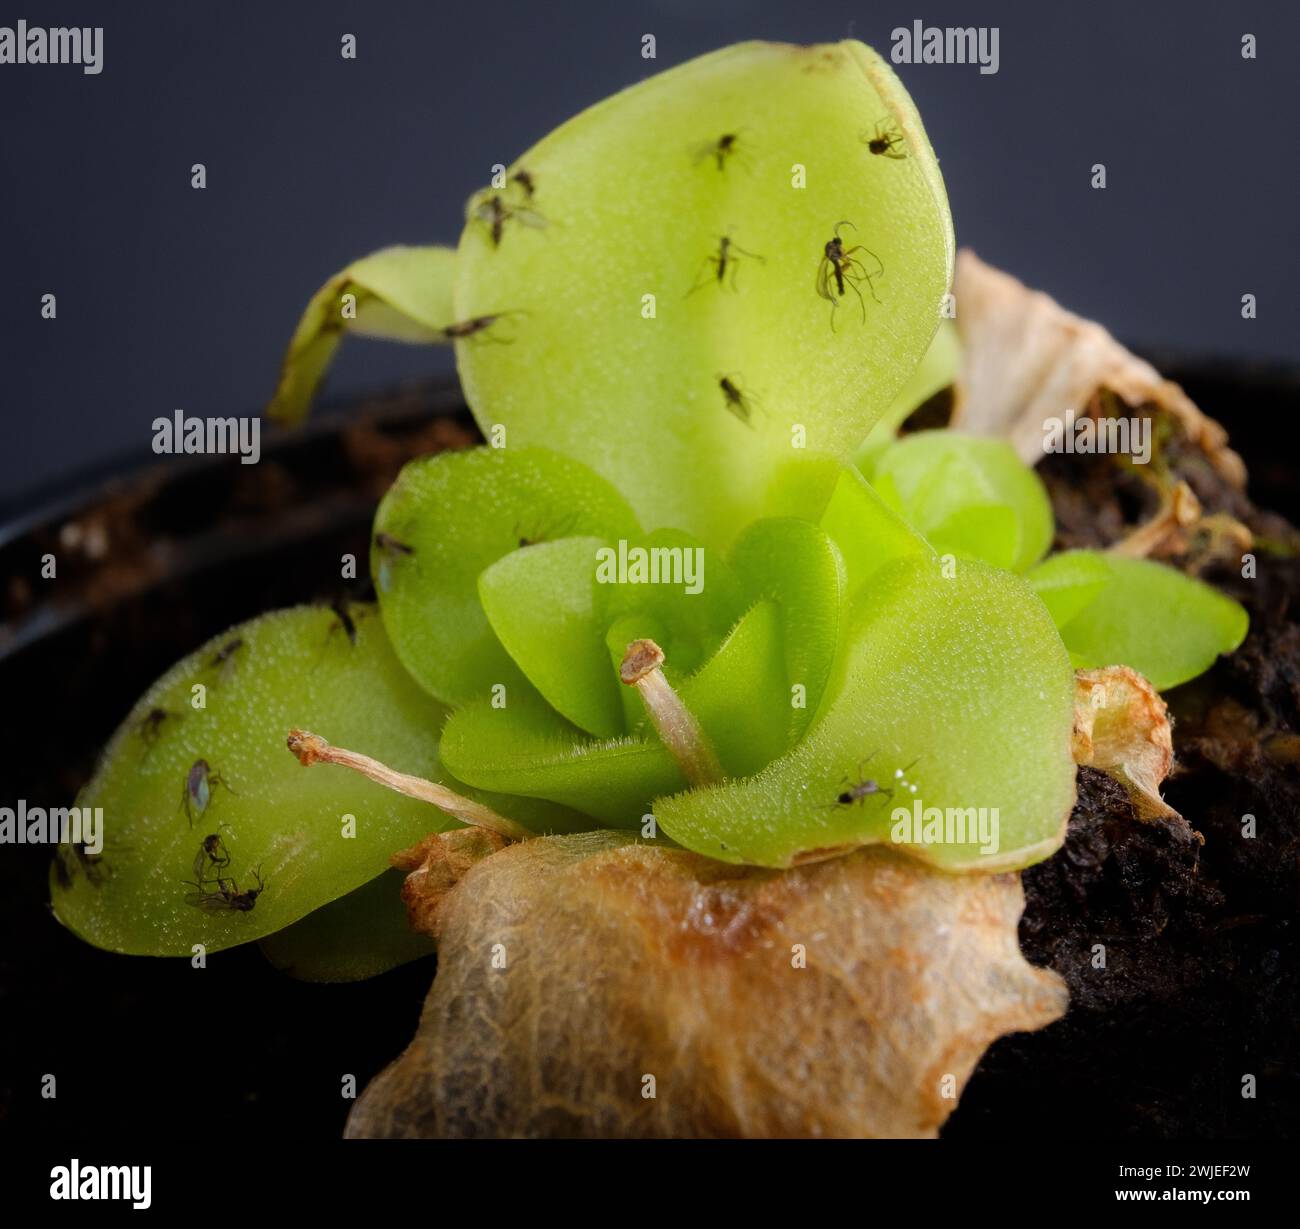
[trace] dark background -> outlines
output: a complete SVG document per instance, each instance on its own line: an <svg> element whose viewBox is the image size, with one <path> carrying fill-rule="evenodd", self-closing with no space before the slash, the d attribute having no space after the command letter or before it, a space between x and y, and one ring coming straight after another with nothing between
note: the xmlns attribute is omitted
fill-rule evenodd
<svg viewBox="0 0 1300 1229"><path fill-rule="evenodd" d="M455 240L466 195L573 111L642 76L739 38L865 39L887 54L891 28L907 24L1000 26L1000 73L983 77L975 66L900 66L942 160L960 240L1146 351L1179 350L1192 361L1168 368L1211 413L1226 420L1248 461L1257 500L1294 514L1294 470L1269 425L1296 405L1295 380L1262 381L1257 368L1203 366L1204 358L1296 359L1296 60L1300 23L1294 5L1074 5L771 3L478 4L58 5L31 0L0 23L105 25L105 71L91 78L75 67L0 67L0 402L9 429L0 453L0 502L21 515L89 471L149 457L150 420L181 406L192 415L250 413L269 395L281 353L308 294L350 259L388 243ZM368 1079L409 1040L431 972L427 959L360 986L316 987L274 974L253 946L222 954L200 978L183 961L125 960L77 942L46 914L47 851L23 847L0 856L0 1134L30 1136L81 1133L102 1141L138 1132L284 1143L337 1137L346 1111L338 1074ZM211 634L262 609L319 596L343 549L364 552L374 501L391 477L356 461L390 467L428 447L420 414L450 406L396 398L389 448L350 449L331 432L286 443L272 463L245 471L225 457L168 461L167 482L112 523L119 552L171 561L163 581L124 595L96 589L102 568L61 555L60 587L91 594L94 614L54 627L29 619L30 645L0 661L0 692L17 714L0 755L0 800L71 798L131 699L166 666ZM1130 1012L1106 1078L1072 1078L1054 1063L1003 1064L1001 1082L976 1085L947 1131L955 1137L1151 1136L1151 1120L1113 1087L1186 1084L1163 1032ZM451 368L445 352L349 341L328 387L338 397ZM1281 1114L1234 1101L1200 1134L1294 1136ZM61 516L0 544L0 576L34 576ZM239 1175L216 1153L201 1157L194 1189L239 1189ZM38 1098L41 1075L59 1074L59 1100ZM359 60L339 59L342 33L358 35ZM1241 33L1258 36L1259 60L1240 60ZM58 320L40 320L40 295L58 294ZM1240 320L1243 292L1258 295L1260 319ZM1059 1043L1050 1029L1027 1040L1026 1055ZM641 34L657 35L659 60L640 60ZM1095 161L1108 164L1107 191L1088 187ZM189 188L193 162L208 166L207 190Z"/></svg>
<svg viewBox="0 0 1300 1229"><path fill-rule="evenodd" d="M999 26L1000 72L982 76L975 65L900 65L943 164L959 240L1139 346L1258 358L1295 358L1300 321L1293 284L1300 227L1295 54L1300 42L1300 8L1292 3L1132 3L1022 4L740 0L466 4L395 2L61 4L27 0L0 23L104 25L104 71L88 77L75 66L0 66L0 358L7 446L0 452L0 503L24 511L80 473L148 455L153 417L181 408L194 415L252 413L270 394L282 350L310 292L351 259L392 242L455 241L466 196L560 121L618 88L724 43L749 38L815 41L857 36L888 53L892 28L911 24ZM339 395L450 367L449 353L356 341L346 344L327 390ZM1241 293L1257 294L1259 319L1240 319ZM40 296L58 295L58 319L40 319ZM658 60L640 59L641 34L656 34ZM1242 33L1257 35L1258 60L1240 58ZM358 60L339 57L344 32L358 36ZM207 165L207 190L190 188L192 163ZM1088 185L1096 161L1108 165L1107 190Z"/></svg>

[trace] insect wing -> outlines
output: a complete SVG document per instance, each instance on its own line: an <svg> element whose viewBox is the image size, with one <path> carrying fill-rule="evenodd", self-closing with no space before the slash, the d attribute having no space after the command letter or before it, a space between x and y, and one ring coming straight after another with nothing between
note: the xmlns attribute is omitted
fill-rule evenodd
<svg viewBox="0 0 1300 1229"><path fill-rule="evenodd" d="M509 212L509 216L516 218L525 225L537 229L545 228L548 224L546 219L540 214L533 210L523 207L513 207Z"/></svg>
<svg viewBox="0 0 1300 1229"><path fill-rule="evenodd" d="M835 298L830 284L834 268L833 262L829 258L824 256L819 266L816 281L816 291L819 296L834 304Z"/></svg>

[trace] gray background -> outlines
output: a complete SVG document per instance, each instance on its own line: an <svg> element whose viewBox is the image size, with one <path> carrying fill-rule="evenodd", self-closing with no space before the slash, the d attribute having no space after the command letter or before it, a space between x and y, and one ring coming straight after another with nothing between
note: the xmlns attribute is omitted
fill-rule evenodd
<svg viewBox="0 0 1300 1229"><path fill-rule="evenodd" d="M180 407L195 415L250 413L266 401L285 342L309 293L350 259L392 242L454 241L467 194L563 119L620 87L726 42L757 37L808 42L858 36L887 54L891 29L912 23L1000 26L1000 72L982 76L974 66L901 66L944 168L959 240L1141 346L1173 346L1198 353L1295 359L1298 351L1294 278L1300 226L1300 172L1297 168L1299 6L1294 3L888 3L641 0L619 3L345 3L340 0L268 4L56 4L30 0L0 23L104 25L104 72L87 77L76 67L0 66L0 372L6 446L0 451L0 501L20 509L65 486L78 474L148 455L151 419ZM346 345L326 391L336 396L452 367L447 353L355 340ZM1259 319L1240 319L1240 294L1258 295ZM40 295L58 294L58 320L40 319ZM339 58L342 33L358 35L359 59ZM1107 163L1108 190L1090 189L1089 167ZM657 35L658 61L640 59L642 33ZM208 189L190 189L190 165L207 164ZM1258 36L1258 60L1240 59L1242 33Z"/></svg>

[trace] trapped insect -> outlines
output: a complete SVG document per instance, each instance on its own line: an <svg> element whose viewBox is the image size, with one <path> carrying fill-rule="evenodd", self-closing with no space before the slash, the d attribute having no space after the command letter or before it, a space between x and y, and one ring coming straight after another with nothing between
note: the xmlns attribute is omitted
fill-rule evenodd
<svg viewBox="0 0 1300 1229"><path fill-rule="evenodd" d="M80 869L85 875L88 883L93 887L99 887L113 873L103 851L92 854L84 841L76 841L66 845L60 845L56 854L56 872L61 886L67 888L71 886L75 870ZM131 847L117 842L114 846L116 852L129 851Z"/></svg>
<svg viewBox="0 0 1300 1229"><path fill-rule="evenodd" d="M237 664L238 655L245 646L242 638L235 638L224 645L213 657L208 664L208 669L215 669L219 671L218 681L224 683L232 674Z"/></svg>
<svg viewBox="0 0 1300 1229"><path fill-rule="evenodd" d="M195 886L199 891L186 895L185 900L187 904L210 910L226 910L240 912L250 912L255 906L257 899L265 889L259 866L253 873L256 881L256 887L241 890L233 877L220 877L210 880L202 880L186 886Z"/></svg>
<svg viewBox="0 0 1300 1229"><path fill-rule="evenodd" d="M742 144L740 131L725 133L696 147L693 153L693 161L697 163L711 158L719 172L725 171L728 161L737 157L741 163L745 164L745 154Z"/></svg>
<svg viewBox="0 0 1300 1229"><path fill-rule="evenodd" d="M864 804L866 799L877 794L887 797L892 796L892 791L880 786L876 779L864 777L864 770L874 756L874 754L858 764L857 779L844 778L845 787L828 806L832 808L838 808Z"/></svg>
<svg viewBox="0 0 1300 1229"><path fill-rule="evenodd" d="M181 804L192 828L196 815L201 816L206 810L211 800L211 789L217 785L229 786L219 774L212 772L208 763L205 759L200 758L193 763L187 773Z"/></svg>
<svg viewBox="0 0 1300 1229"><path fill-rule="evenodd" d="M68 846L61 845L56 848L54 865L57 881L61 889L67 890L71 888L73 880L73 863L71 859L71 852Z"/></svg>
<svg viewBox="0 0 1300 1229"><path fill-rule="evenodd" d="M500 336L497 331L487 332L499 321L509 316L521 314L517 312L499 312L492 314L484 315L453 323L443 328L442 333L447 340L467 340L472 339L488 341L498 344L512 344L514 339Z"/></svg>
<svg viewBox="0 0 1300 1229"><path fill-rule="evenodd" d="M415 548L384 532L379 532L374 535L374 546L385 554L400 556L409 556L415 554Z"/></svg>
<svg viewBox="0 0 1300 1229"><path fill-rule="evenodd" d="M755 398L743 390L738 380L729 375L721 375L719 379L719 387L723 395L725 408L747 426L752 426L753 411L757 403Z"/></svg>
<svg viewBox="0 0 1300 1229"><path fill-rule="evenodd" d="M168 710L161 707L153 707L134 725L135 732L144 746L147 754L157 742L165 722L176 715Z"/></svg>
<svg viewBox="0 0 1300 1229"><path fill-rule="evenodd" d="M379 532L374 535L373 543L378 555L378 562L375 572L376 587L382 592L387 592L391 588L393 566L396 561L412 557L415 553L415 548L384 532Z"/></svg>
<svg viewBox="0 0 1300 1229"><path fill-rule="evenodd" d="M859 299L864 324L866 319L865 302L858 285L865 280L874 302L880 303L874 291L873 279L883 276L884 268L878 256L861 244L846 248L839 233L842 226L847 225L856 230L854 224L848 221L840 221L835 227L833 238L824 244L824 254L819 264L816 283L817 294L832 304L831 327L835 330L835 313L839 300L845 296L846 288L851 288ZM876 271L871 273L855 253L863 252L876 264Z"/></svg>
<svg viewBox="0 0 1300 1229"><path fill-rule="evenodd" d="M101 886L109 872L102 853L94 854L88 852L85 842L79 841L57 847L55 858L55 866L58 882L61 888L67 889L72 886L75 872L78 868L84 873L89 884L94 887Z"/></svg>
<svg viewBox="0 0 1300 1229"><path fill-rule="evenodd" d="M195 885L200 886L211 877L204 872L209 871L219 872L229 866L231 857L219 833L213 833L204 837L194 861L193 868Z"/></svg>
<svg viewBox="0 0 1300 1229"><path fill-rule="evenodd" d="M556 540L570 535L574 528L578 519L576 513L570 513L547 525L539 525L529 528L524 528L519 524L515 525L514 532L520 549L546 541Z"/></svg>
<svg viewBox="0 0 1300 1229"><path fill-rule="evenodd" d="M546 219L534 210L521 206L507 204L500 195L492 193L473 205L471 212L474 218L485 223L488 227L494 248L499 246L503 237L506 222L512 218L527 226L541 228L547 225Z"/></svg>
<svg viewBox="0 0 1300 1229"><path fill-rule="evenodd" d="M686 297L712 282L721 287L729 286L732 291L737 290L736 280L738 264L741 258L755 259L760 263L765 263L765 258L738 245L727 234L720 237L717 251L702 259L700 267L702 271L711 265L713 272L703 272Z"/></svg>
<svg viewBox="0 0 1300 1229"><path fill-rule="evenodd" d="M860 135L862 140L868 147L871 154L898 160L906 158L905 140L895 120L890 116L877 122L872 132L863 131Z"/></svg>
<svg viewBox="0 0 1300 1229"><path fill-rule="evenodd" d="M355 647L357 634L356 623L350 611L350 603L344 599L335 597L329 604L329 608L334 615L336 620L331 626L328 634L331 638L336 631L343 630L350 644Z"/></svg>
<svg viewBox="0 0 1300 1229"><path fill-rule="evenodd" d="M536 191L536 181L534 175L527 170L522 168L510 176L510 181L518 184L523 190L526 197L532 200Z"/></svg>

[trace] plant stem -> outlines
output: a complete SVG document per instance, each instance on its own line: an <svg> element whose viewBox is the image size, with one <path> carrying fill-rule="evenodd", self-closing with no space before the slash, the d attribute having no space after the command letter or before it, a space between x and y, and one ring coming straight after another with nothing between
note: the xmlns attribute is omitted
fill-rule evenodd
<svg viewBox="0 0 1300 1229"><path fill-rule="evenodd" d="M320 762L333 763L356 771L377 783L406 796L429 803L467 824L489 829L510 840L532 839L536 834L485 806L436 783L414 776L397 772L371 757L342 748L336 748L318 735L296 728L288 734L287 746L305 767Z"/></svg>
<svg viewBox="0 0 1300 1229"><path fill-rule="evenodd" d="M653 724L690 785L699 786L722 782L724 774L713 746L697 720L673 689L660 668L665 658L663 651L653 640L643 639L630 643L620 667L620 678L623 683L638 689Z"/></svg>

